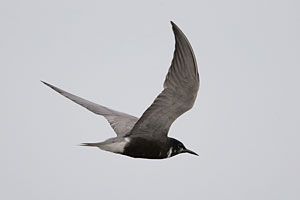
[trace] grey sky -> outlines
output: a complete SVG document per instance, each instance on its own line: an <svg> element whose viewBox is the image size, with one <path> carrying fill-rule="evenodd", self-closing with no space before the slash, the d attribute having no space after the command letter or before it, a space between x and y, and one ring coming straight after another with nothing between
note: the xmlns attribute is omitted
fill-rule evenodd
<svg viewBox="0 0 300 200"><path fill-rule="evenodd" d="M32 1L0 1L0 88L1 92L0 119L0 199L74 199L165 199L248 200L296 200L300 198L299 124L300 101L299 89L300 15L300 2L291 0L213 1L89 1L68 0ZM185 154L159 161L134 159L90 148L75 146L82 142L96 142L115 135L106 121L68 100L41 84L38 80L44 80L73 93L112 108L138 116L149 106L160 91L171 60L174 48L174 38L169 20L174 21L188 37L194 49L197 58L201 80L200 92L193 109L178 119L171 128L170 135L182 141L187 147L199 153L199 157Z"/></svg>

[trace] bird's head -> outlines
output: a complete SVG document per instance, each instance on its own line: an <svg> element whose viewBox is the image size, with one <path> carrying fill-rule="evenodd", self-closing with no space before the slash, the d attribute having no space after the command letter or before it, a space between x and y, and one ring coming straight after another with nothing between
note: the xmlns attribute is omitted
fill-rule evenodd
<svg viewBox="0 0 300 200"><path fill-rule="evenodd" d="M181 153L188 153L199 156L198 154L186 148L183 144L183 143L173 138L170 138L170 151L169 149L170 156L174 156Z"/></svg>

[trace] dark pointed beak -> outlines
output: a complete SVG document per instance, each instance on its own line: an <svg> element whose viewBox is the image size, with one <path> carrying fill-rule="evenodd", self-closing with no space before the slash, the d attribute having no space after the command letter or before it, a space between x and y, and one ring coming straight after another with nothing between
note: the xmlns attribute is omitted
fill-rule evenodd
<svg viewBox="0 0 300 200"><path fill-rule="evenodd" d="M199 156L198 154L188 149L185 149L181 152L184 153L189 153L194 155Z"/></svg>

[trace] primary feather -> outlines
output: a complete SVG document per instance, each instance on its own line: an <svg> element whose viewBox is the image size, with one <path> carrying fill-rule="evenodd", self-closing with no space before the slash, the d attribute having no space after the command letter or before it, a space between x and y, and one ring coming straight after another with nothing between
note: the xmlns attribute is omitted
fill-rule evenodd
<svg viewBox="0 0 300 200"><path fill-rule="evenodd" d="M157 136L166 136L172 123L181 115L190 109L191 109L195 101L199 87L199 76L195 57L191 46L183 32L171 21L175 39L175 49L172 62L164 83L164 88L163 90L154 101L150 107L144 112L142 116L137 122L129 134L153 134Z"/></svg>
<svg viewBox="0 0 300 200"><path fill-rule="evenodd" d="M62 95L76 103L84 107L92 112L96 114L101 115L106 118L117 135L119 136L128 134L131 130L136 122L137 122L138 118L128 114L110 109L82 98L72 94L52 85L43 81L42 80L43 83Z"/></svg>

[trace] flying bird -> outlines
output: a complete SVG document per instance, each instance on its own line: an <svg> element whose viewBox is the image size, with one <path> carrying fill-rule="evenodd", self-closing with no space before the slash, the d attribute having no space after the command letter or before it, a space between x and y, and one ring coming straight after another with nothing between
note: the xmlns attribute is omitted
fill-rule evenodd
<svg viewBox="0 0 300 200"><path fill-rule="evenodd" d="M97 147L103 150L132 157L136 158L155 159L162 159L171 157L183 153L198 154L186 148L183 143L173 138L167 136L171 125L178 117L193 107L199 88L199 75L196 60L191 46L187 38L175 23L171 22L172 27L175 37L175 49L172 62L163 85L163 90L156 98L150 107L144 112L140 118L102 106L72 94L43 81L43 83L67 98L96 114L103 116L110 124L117 136L106 140L102 142L92 143L83 143L82 146Z"/></svg>

